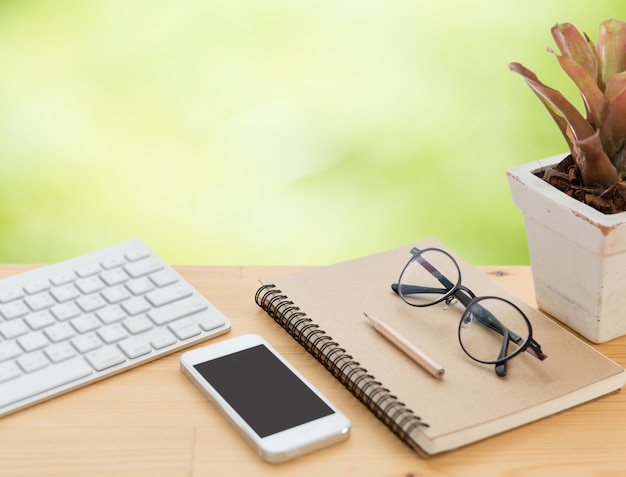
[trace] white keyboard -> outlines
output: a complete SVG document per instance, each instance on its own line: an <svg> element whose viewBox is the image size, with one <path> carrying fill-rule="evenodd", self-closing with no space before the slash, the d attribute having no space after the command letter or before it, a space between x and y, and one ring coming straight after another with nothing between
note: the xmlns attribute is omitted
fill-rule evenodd
<svg viewBox="0 0 626 477"><path fill-rule="evenodd" d="M139 240L135 239L85 255L0 280L0 417L26 407L166 355L229 330L231 323L213 305Z"/></svg>

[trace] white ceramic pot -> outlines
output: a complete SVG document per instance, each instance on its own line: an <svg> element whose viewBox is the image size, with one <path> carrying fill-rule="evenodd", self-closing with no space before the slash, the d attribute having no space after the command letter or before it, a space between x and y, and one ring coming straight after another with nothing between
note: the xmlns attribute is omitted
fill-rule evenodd
<svg viewBox="0 0 626 477"><path fill-rule="evenodd" d="M566 155L560 155L511 168L506 172L514 204L523 212L537 304L543 310L593 342L602 343L626 334L626 212L615 214L605 214L565 194L536 176L534 172L559 162Z"/></svg>

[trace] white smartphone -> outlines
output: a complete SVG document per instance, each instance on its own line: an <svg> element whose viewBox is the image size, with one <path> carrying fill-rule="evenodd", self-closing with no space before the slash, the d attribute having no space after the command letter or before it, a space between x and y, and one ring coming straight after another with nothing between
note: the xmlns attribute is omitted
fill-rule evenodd
<svg viewBox="0 0 626 477"><path fill-rule="evenodd" d="M347 439L350 432L350 421L340 412L262 338L257 335L244 335L186 352L181 357L181 369L202 392L230 421L264 460L271 463L279 463Z"/></svg>

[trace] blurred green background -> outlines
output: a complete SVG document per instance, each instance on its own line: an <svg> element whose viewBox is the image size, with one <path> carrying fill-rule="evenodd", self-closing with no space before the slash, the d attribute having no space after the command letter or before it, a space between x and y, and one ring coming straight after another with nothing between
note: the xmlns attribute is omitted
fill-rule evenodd
<svg viewBox="0 0 626 477"><path fill-rule="evenodd" d="M619 1L572 2L568 0L485 1L361 0L167 0L0 0L0 262L50 263L138 236L166 260L178 264L326 264L436 236L474 264L528 264L522 213L512 204L506 180L506 168L565 151L566 145L549 116L521 78L507 70L508 62L521 61L545 82L572 95L570 83L545 47L554 46L549 29L555 22L572 22L595 39L600 21L610 17L626 19L626 3Z"/></svg>

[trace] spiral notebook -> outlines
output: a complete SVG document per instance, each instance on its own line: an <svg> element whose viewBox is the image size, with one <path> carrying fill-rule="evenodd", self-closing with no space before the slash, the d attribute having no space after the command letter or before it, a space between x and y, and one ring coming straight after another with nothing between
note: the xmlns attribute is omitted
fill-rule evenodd
<svg viewBox="0 0 626 477"><path fill-rule="evenodd" d="M419 243L357 259L274 277L263 278L255 298L259 305L401 439L420 454L430 455L460 447L534 421L620 389L626 380L624 369L498 284L486 275L460 258L434 238ZM507 298L521 308L532 323L534 336L549 357L541 362L525 352L509 361L507 377L496 376L493 366L476 363L463 352L457 340L457 329L463 305L446 306L442 303L426 308L415 308L407 305L391 290L390 285L397 280L413 246L421 248L439 247L451 253L460 264L463 284L479 295L492 295ZM363 316L364 311L388 323L445 368L444 379L435 379L375 331Z"/></svg>

